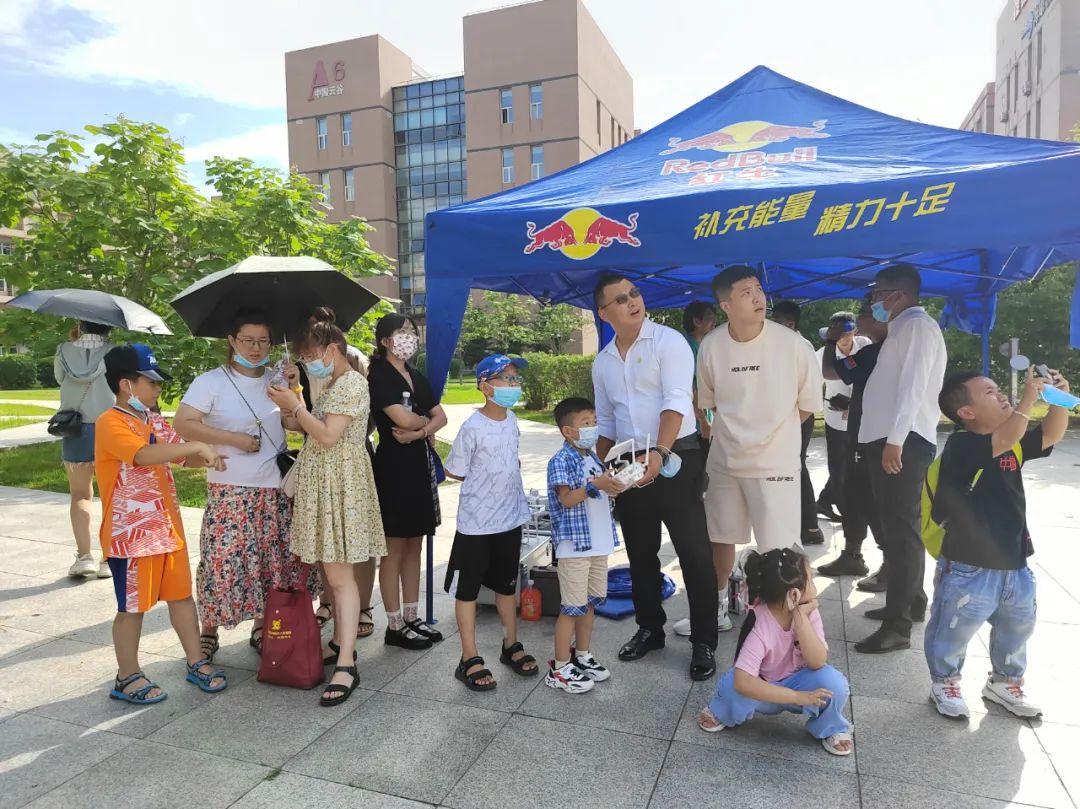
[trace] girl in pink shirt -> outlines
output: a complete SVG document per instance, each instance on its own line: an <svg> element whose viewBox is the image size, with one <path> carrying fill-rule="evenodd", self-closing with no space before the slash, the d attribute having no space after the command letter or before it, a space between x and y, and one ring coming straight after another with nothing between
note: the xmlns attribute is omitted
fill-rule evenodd
<svg viewBox="0 0 1080 809"><path fill-rule="evenodd" d="M707 732L715 732L744 723L758 713L774 715L786 711L807 715L807 729L831 754L845 756L853 752L851 725L842 713L850 691L845 675L827 663L827 647L808 558L795 549L783 548L761 554L751 552L744 565L752 609L742 627L733 668L720 677L714 697L698 717L699 728Z"/></svg>

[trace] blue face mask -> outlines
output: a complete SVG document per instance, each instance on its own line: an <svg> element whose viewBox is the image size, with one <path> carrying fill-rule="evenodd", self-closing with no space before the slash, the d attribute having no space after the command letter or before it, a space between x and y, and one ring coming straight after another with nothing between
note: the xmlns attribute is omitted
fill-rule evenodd
<svg viewBox="0 0 1080 809"><path fill-rule="evenodd" d="M885 307L884 302L879 301L872 304L871 311L874 320L881 323L887 323L889 320L889 312Z"/></svg>
<svg viewBox="0 0 1080 809"><path fill-rule="evenodd" d="M667 478L672 478L676 476L681 469L682 461L681 457L672 451L664 460L661 467L660 474Z"/></svg>
<svg viewBox="0 0 1080 809"><path fill-rule="evenodd" d="M323 358L310 362L304 362L305 369L308 375L317 379L323 379L329 377L333 371L333 366L326 364L325 359L326 354L324 353Z"/></svg>
<svg viewBox="0 0 1080 809"><path fill-rule="evenodd" d="M147 413L149 409L143 402L136 397L132 387L132 392L127 402L128 406L137 412L143 414Z"/></svg>
<svg viewBox="0 0 1080 809"><path fill-rule="evenodd" d="M493 387L493 393L491 397L495 404L507 408L511 408L519 401L522 394L522 388L519 386Z"/></svg>
<svg viewBox="0 0 1080 809"><path fill-rule="evenodd" d="M260 368L268 364L269 360L269 355L259 361L254 363L248 360L240 354L233 354L233 361L242 367L253 370Z"/></svg>
<svg viewBox="0 0 1080 809"><path fill-rule="evenodd" d="M571 441L575 447L585 450L590 450L594 448L597 443L599 435L599 427L595 426L586 426L578 428L578 439Z"/></svg>

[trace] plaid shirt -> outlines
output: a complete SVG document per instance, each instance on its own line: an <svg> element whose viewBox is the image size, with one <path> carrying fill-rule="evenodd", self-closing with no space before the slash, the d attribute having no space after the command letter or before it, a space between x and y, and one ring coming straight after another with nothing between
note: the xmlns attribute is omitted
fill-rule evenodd
<svg viewBox="0 0 1080 809"><path fill-rule="evenodd" d="M586 501L570 508L563 506L558 496L557 487L563 485L572 490L583 488L586 484L584 457L572 444L564 441L564 446L549 461L547 471L548 504L552 522L553 541L556 546L563 541L571 541L575 552L590 551L592 547ZM615 547L619 545L613 517L611 524ZM600 465L599 458L591 451L590 456Z"/></svg>

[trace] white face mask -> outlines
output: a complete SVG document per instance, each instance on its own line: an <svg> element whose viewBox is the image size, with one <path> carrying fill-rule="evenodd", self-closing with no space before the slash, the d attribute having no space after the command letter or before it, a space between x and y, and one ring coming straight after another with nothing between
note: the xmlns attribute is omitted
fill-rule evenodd
<svg viewBox="0 0 1080 809"><path fill-rule="evenodd" d="M390 350L395 356L403 361L407 361L413 357L417 352L419 347L419 338L416 334L409 332L397 332L392 337L392 344Z"/></svg>

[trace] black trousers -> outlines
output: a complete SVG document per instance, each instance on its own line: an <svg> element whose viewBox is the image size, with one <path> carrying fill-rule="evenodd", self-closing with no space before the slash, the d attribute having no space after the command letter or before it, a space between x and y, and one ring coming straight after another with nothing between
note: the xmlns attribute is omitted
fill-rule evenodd
<svg viewBox="0 0 1080 809"><path fill-rule="evenodd" d="M880 521L880 515L873 494L868 457L868 445L857 443L854 435L848 445L844 462L843 489L839 503L845 540L845 552L852 554L860 554L869 529L872 533L877 546L884 551L883 538L884 534Z"/></svg>
<svg viewBox="0 0 1080 809"><path fill-rule="evenodd" d="M657 477L654 482L640 489L633 488L616 497L616 510L629 558L632 581L632 596L638 625L643 628L662 632L666 619L661 596L661 566L658 555L661 543L661 524L666 526L681 566L690 609L691 641L705 643L715 650L717 643L718 592L702 497L705 487L705 453L698 449L678 451L682 461L681 469L674 478Z"/></svg>
<svg viewBox="0 0 1080 809"><path fill-rule="evenodd" d="M808 448L813 432L815 419L811 416L801 423L802 430L800 455L801 461L801 526L803 531L818 527L815 495L806 464L806 459Z"/></svg>
<svg viewBox="0 0 1080 809"><path fill-rule="evenodd" d="M910 637L913 608L924 612L928 601L923 586L925 551L921 538L921 492L926 472L935 455L936 447L924 438L913 432L908 434L902 449L902 471L895 475L887 474L880 464L885 444L884 439L866 445L874 499L879 510L883 533L883 546L888 565L885 626Z"/></svg>
<svg viewBox="0 0 1080 809"><path fill-rule="evenodd" d="M844 484L843 479L848 453L849 435L847 431L834 428L826 424L825 431L829 478L818 496L817 501L821 506L834 505L842 510Z"/></svg>

